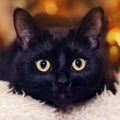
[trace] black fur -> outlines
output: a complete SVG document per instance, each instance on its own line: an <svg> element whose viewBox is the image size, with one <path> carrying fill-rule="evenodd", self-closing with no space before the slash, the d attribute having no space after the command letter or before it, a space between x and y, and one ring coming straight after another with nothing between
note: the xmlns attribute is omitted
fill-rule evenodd
<svg viewBox="0 0 120 120"><path fill-rule="evenodd" d="M79 102L90 98L94 96L98 93L100 94L103 90L104 86L107 85L108 89L112 89L114 91L113 79L108 79L107 72L108 71L105 65L105 60L103 59L102 52L101 48L99 44L99 40L101 41L105 39L101 38L102 34L102 30L104 21L104 13L102 8L95 8L91 10L75 28L71 29L47 29L47 30L39 28L32 16L30 16L28 12L19 8L15 10L14 17L14 22L17 35L18 36L17 41L14 45L11 55L14 56L9 62L9 73L7 79L9 79L10 87L13 87L14 92L16 91L21 94L23 90L26 94L31 96L36 99L40 100L45 101L49 104L54 105L61 108L66 107L69 105L74 104ZM46 59L50 61L51 65L50 70L44 73L38 70L35 65L35 61L40 59ZM83 58L88 61L85 69L79 72L75 71L72 67L73 60L78 58Z"/></svg>

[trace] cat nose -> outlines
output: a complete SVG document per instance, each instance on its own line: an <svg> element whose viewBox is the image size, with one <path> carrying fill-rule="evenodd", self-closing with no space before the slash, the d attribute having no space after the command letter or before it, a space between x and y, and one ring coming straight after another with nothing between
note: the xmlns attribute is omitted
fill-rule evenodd
<svg viewBox="0 0 120 120"><path fill-rule="evenodd" d="M60 88L65 88L70 86L71 84L71 82L63 75L56 80L56 85Z"/></svg>

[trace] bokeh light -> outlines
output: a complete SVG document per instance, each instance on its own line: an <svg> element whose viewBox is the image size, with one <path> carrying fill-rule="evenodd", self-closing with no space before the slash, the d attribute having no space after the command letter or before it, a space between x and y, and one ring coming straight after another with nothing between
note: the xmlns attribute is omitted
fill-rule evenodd
<svg viewBox="0 0 120 120"><path fill-rule="evenodd" d="M114 56L118 55L119 53L119 48L116 46L111 46L109 52L110 50L110 54Z"/></svg>
<svg viewBox="0 0 120 120"><path fill-rule="evenodd" d="M119 62L120 56L120 29L114 26L110 27L110 29L108 31L107 35L106 36L106 40L109 45L109 58L111 62L111 63L115 63Z"/></svg>
<svg viewBox="0 0 120 120"><path fill-rule="evenodd" d="M117 35L116 33L115 40L119 47L120 47L120 33L118 33Z"/></svg>
<svg viewBox="0 0 120 120"><path fill-rule="evenodd" d="M119 61L119 47L117 46L110 46L109 51L109 58L112 64L113 63L117 63L115 62Z"/></svg>
<svg viewBox="0 0 120 120"><path fill-rule="evenodd" d="M120 47L120 29L116 28L112 28L114 29L110 29L107 34L106 37L106 41L111 45L113 45L118 44Z"/></svg>
<svg viewBox="0 0 120 120"><path fill-rule="evenodd" d="M47 1L46 3L45 1L45 10L47 14L52 15L56 14L57 12L57 6L55 2L51 1Z"/></svg>

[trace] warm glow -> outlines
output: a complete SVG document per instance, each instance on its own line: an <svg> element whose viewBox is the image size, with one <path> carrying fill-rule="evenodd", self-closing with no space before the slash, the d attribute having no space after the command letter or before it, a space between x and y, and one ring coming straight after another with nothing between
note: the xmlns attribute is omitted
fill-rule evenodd
<svg viewBox="0 0 120 120"><path fill-rule="evenodd" d="M109 48L111 49L109 51L112 56L118 56L119 54L119 48L117 46L113 46Z"/></svg>
<svg viewBox="0 0 120 120"><path fill-rule="evenodd" d="M118 34L116 34L115 39L115 40L119 47L120 47L120 33Z"/></svg>
<svg viewBox="0 0 120 120"><path fill-rule="evenodd" d="M119 0L109 0L109 3L108 4L109 4L109 7L111 7L114 8L118 6L118 2L119 2ZM108 2L108 1L107 1Z"/></svg>
<svg viewBox="0 0 120 120"><path fill-rule="evenodd" d="M56 14L57 10L57 4L56 6L55 2L46 2L45 5L45 9L46 13L52 15Z"/></svg>
<svg viewBox="0 0 120 120"><path fill-rule="evenodd" d="M114 45L116 42L120 47L120 29L115 28L113 29L112 29L108 32L106 36L106 40L110 45Z"/></svg>

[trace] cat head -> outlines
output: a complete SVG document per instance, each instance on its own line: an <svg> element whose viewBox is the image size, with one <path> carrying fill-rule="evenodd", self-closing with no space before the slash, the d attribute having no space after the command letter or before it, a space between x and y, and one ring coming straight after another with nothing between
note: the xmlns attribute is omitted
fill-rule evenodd
<svg viewBox="0 0 120 120"><path fill-rule="evenodd" d="M19 50L13 63L13 71L14 73L11 84L18 92L25 91L26 94L31 96L36 99L43 100L50 104L52 104L58 107L65 107L71 104L73 104L92 97L96 95L96 93L100 93L104 86L104 80L100 77L103 71L103 62L101 57L101 53L99 47L99 43L98 39L100 38L103 25L103 21L104 17L103 9L98 7L91 10L81 21L77 26L71 30L65 29L66 33L61 30L57 35L56 30L52 33L52 29L46 30L41 29L37 24L32 16L28 12L24 10L19 8L15 10L14 15L14 23L16 31Z"/></svg>

